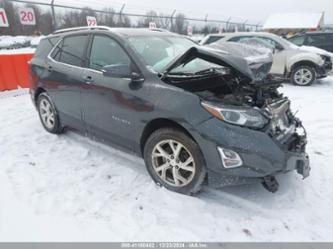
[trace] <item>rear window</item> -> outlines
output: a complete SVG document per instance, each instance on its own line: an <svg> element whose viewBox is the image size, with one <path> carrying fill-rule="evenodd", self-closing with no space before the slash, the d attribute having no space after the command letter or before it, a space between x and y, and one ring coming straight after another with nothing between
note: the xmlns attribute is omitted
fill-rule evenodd
<svg viewBox="0 0 333 249"><path fill-rule="evenodd" d="M207 45L218 41L222 39L223 38L225 37L222 36L210 36L205 43L205 45Z"/></svg>
<svg viewBox="0 0 333 249"><path fill-rule="evenodd" d="M71 65L77 66L81 67L84 66L85 61L85 57L86 47L88 39L88 35L76 35L78 36L73 36L65 37L62 42L59 46L55 48L51 56L57 61Z"/></svg>
<svg viewBox="0 0 333 249"><path fill-rule="evenodd" d="M42 39L39 44L35 53L35 58L46 58L52 49L56 44L59 40L59 37L52 37L54 38L50 38Z"/></svg>
<svg viewBox="0 0 333 249"><path fill-rule="evenodd" d="M307 45L314 45L312 46L325 45L331 43L332 43L332 36L331 36L328 34L323 34L319 35L309 35L307 39Z"/></svg>

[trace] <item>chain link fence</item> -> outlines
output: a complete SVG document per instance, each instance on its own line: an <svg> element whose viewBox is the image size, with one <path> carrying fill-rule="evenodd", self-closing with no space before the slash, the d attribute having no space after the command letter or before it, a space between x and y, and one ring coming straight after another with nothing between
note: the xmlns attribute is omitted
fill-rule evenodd
<svg viewBox="0 0 333 249"><path fill-rule="evenodd" d="M153 10L147 10L144 14L134 12L127 8L124 3L118 11L111 7L112 3L99 9L90 6L95 6L105 5L105 3L94 0L88 1L80 1L80 5L58 3L57 0L36 1L22 0L0 0L0 8L4 10L7 19L8 25L0 27L0 35L32 35L37 33L46 35L57 29L64 28L91 25L104 25L114 27L148 27L152 25L157 28L165 29L182 34L191 35L223 32L244 31L251 31L261 29L260 23L255 24L246 22L234 22L231 17L225 20L210 19L207 15L203 18L190 17L179 11L175 10L170 14L159 13ZM33 23L28 21L34 18ZM31 9L33 14L28 14ZM0 24L1 22L1 11L0 13ZM23 11L28 11L25 15ZM86 5L81 8L82 4Z"/></svg>

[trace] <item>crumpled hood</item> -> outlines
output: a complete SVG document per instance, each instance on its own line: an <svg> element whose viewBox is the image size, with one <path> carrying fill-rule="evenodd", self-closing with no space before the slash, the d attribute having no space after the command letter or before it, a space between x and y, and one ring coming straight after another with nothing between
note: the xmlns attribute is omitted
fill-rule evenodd
<svg viewBox="0 0 333 249"><path fill-rule="evenodd" d="M244 58L237 56L232 55L229 53L219 50L211 48L200 46L193 46L184 53L173 60L167 65L163 71L164 75L168 74L171 70L177 67L182 64L186 63L196 58L200 58L205 60L219 65L233 68L237 72L244 76L250 81L256 80L254 74L249 67L247 62Z"/></svg>
<svg viewBox="0 0 333 249"><path fill-rule="evenodd" d="M250 45L242 43L230 42L220 42L209 45L210 47L224 51L235 56L238 56L246 60L247 64L253 75L253 80L258 81L262 80L269 74L273 61L273 51L269 49L263 47Z"/></svg>

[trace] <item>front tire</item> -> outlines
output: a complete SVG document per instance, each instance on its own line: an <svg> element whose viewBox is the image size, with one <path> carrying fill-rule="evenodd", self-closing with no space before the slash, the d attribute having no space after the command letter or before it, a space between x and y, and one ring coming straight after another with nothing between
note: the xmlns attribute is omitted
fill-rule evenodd
<svg viewBox="0 0 333 249"><path fill-rule="evenodd" d="M310 86L316 79L316 72L314 68L313 67L305 66L297 66L293 71L291 77L293 84L300 86Z"/></svg>
<svg viewBox="0 0 333 249"><path fill-rule="evenodd" d="M153 132L146 142L144 150L144 158L147 169L152 178L159 186L163 186L172 191L184 194L191 195L197 193L202 187L206 174L206 170L205 161L199 147L196 142L180 130L171 128L164 128Z"/></svg>
<svg viewBox="0 0 333 249"><path fill-rule="evenodd" d="M63 132L63 130L61 126L59 117L56 109L53 103L50 98L46 92L42 92L38 97L37 102L37 106L40 119L43 126L47 131L53 134L59 134Z"/></svg>

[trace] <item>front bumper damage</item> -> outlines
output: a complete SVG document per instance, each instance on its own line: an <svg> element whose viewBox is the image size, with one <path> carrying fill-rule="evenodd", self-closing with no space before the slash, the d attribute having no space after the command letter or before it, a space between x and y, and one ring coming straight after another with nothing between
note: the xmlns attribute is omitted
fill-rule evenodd
<svg viewBox="0 0 333 249"><path fill-rule="evenodd" d="M265 188L270 192L275 193L278 189L279 185L275 177L277 175L283 173L287 173L294 170L299 174L303 176L303 179L307 178L310 174L310 169L311 171L309 156L305 151L306 143L307 143L305 130L300 122L297 126L304 130L304 135L298 135L297 133L293 134L293 141L288 144L288 149L286 152L287 158L286 165L284 170L275 174L266 176L262 178L262 183Z"/></svg>
<svg viewBox="0 0 333 249"><path fill-rule="evenodd" d="M324 78L329 74L332 72L333 66L332 60L331 58L327 56L327 58L325 55L324 60L324 64L322 66L318 66L316 67L317 77L319 79Z"/></svg>
<svg viewBox="0 0 333 249"><path fill-rule="evenodd" d="M276 120L272 119L271 123L263 130L254 130L226 124L216 119L211 119L202 124L199 128L201 131L201 136L195 138L201 140L199 144L203 145L201 149L206 159L208 170L208 184L213 187L218 188L233 185L239 185L255 183L262 183L265 188L271 192L276 192L279 186L275 177L279 175L294 171L302 175L303 179L309 176L311 170L310 165L309 157L305 151L307 140L307 135L300 120L299 120L292 115L286 129L282 123L280 116ZM220 147L225 148L235 151L243 161L243 165L235 168L225 168L223 164L217 149L215 149Z"/></svg>

